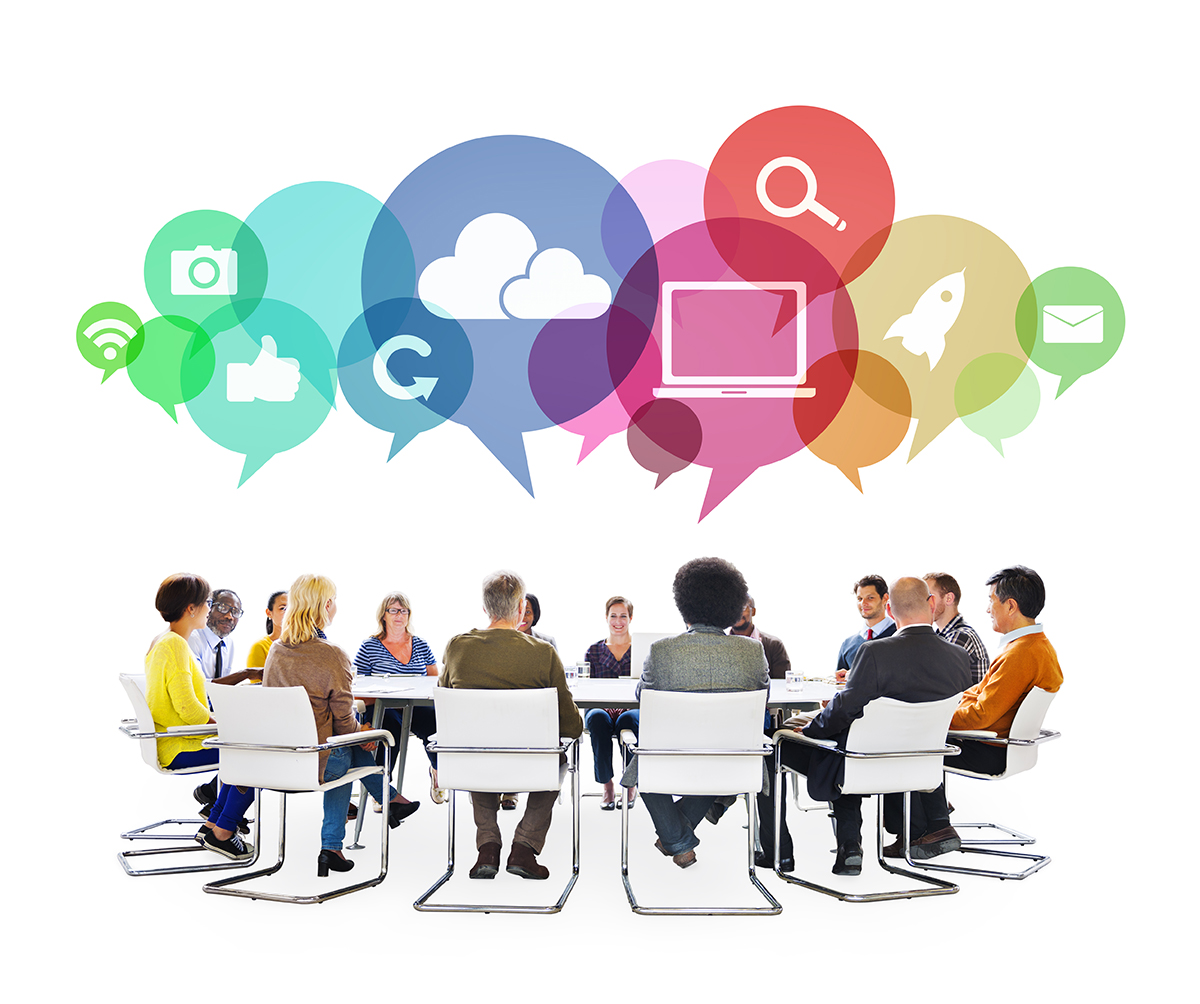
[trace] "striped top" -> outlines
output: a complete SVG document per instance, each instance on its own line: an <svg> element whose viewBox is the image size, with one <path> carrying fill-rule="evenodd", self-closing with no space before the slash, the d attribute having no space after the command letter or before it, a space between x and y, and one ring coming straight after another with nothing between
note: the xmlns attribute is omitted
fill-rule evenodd
<svg viewBox="0 0 1200 1004"><path fill-rule="evenodd" d="M428 666L436 664L436 660L428 644L418 636L412 635L412 654L408 664L400 662L383 644L378 638L370 637L363 642L355 656L355 667L357 672L363 674L388 675L395 674L426 675Z"/></svg>

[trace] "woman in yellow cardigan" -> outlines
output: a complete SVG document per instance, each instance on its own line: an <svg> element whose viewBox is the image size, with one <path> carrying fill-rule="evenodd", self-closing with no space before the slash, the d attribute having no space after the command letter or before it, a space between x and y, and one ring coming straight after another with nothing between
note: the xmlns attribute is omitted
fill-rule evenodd
<svg viewBox="0 0 1200 1004"><path fill-rule="evenodd" d="M187 643L190 633L205 625L212 602L209 584L201 576L183 573L170 576L161 583L154 604L170 628L154 640L145 658L146 698L157 732L164 732L171 727L212 723L205 690L205 679ZM238 824L254 798L254 790L222 785L204 828L196 835L208 848L235 860L251 857L252 848L243 842L237 831ZM200 738L182 736L157 739L159 763L170 770L217 763L218 751L203 748Z"/></svg>

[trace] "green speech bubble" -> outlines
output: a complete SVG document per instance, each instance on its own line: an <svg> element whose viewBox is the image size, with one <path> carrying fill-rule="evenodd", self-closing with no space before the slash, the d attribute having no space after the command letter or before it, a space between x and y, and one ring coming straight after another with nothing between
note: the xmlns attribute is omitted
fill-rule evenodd
<svg viewBox="0 0 1200 1004"><path fill-rule="evenodd" d="M1110 360L1120 346L1125 328L1125 314L1122 302L1113 287L1100 275L1080 267L1061 267L1042 274L1032 281L1021 297L1016 319L1017 334L1023 348L1038 367L1062 378L1055 396L1059 396L1081 376L1099 369Z"/></svg>
<svg viewBox="0 0 1200 1004"><path fill-rule="evenodd" d="M1012 437L1027 428L1036 415L1040 405L1040 388L1036 375L1026 364L1026 359L997 354L980 357L967 366L955 386L955 403L964 424L967 428L986 439L1003 456L1002 439Z"/></svg>
<svg viewBox="0 0 1200 1004"><path fill-rule="evenodd" d="M77 326L77 347L86 362L104 371L101 383L128 363L128 349L142 323L136 312L124 304L112 301L107 301L94 306L83 314Z"/></svg>
<svg viewBox="0 0 1200 1004"><path fill-rule="evenodd" d="M302 443L324 423L336 395L336 356L325 333L307 314L290 304L267 298L244 323L223 332L214 337L216 362L215 375L205 390L188 403L188 412L199 427L213 442L245 456L239 487L277 453L284 452Z"/></svg>
<svg viewBox="0 0 1200 1004"><path fill-rule="evenodd" d="M234 216L214 210L199 210L182 214L164 225L153 238L147 250L144 266L145 287L151 300L161 313L181 316L203 323L207 331L214 334L237 325L256 309L267 284L267 263L265 251L255 232Z"/></svg>
<svg viewBox="0 0 1200 1004"><path fill-rule="evenodd" d="M150 319L141 326L127 348L127 372L136 389L144 396L158 403L173 420L177 421L175 406L192 399L202 392L212 379L215 361L212 342L205 330L188 318L176 316L161 316Z"/></svg>

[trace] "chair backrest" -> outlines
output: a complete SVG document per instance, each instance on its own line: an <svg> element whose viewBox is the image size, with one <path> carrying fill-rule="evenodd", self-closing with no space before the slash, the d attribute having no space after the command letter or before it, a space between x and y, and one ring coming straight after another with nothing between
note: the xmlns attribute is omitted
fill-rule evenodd
<svg viewBox="0 0 1200 1004"><path fill-rule="evenodd" d="M307 692L301 687L280 688L259 686L213 686L209 692L217 725L218 739L224 742L296 746L310 746L318 743L315 720ZM253 751L222 748L219 760L219 777L223 783L287 791L311 790L319 784L318 766L320 754L285 751Z"/></svg>
<svg viewBox="0 0 1200 1004"><path fill-rule="evenodd" d="M552 688L528 690L478 690L436 687L434 691L438 753L438 784L444 788L485 792L550 791L559 788L559 748L558 691ZM448 747L503 750L554 749L552 753L534 754L495 752L446 753L440 750Z"/></svg>
<svg viewBox="0 0 1200 1004"><path fill-rule="evenodd" d="M763 727L768 690L710 693L643 690L640 698L639 751L680 750L681 754L645 755L638 757L638 787L644 792L679 794L720 795L761 790L763 775L763 757L685 752L689 750L760 750L765 742Z"/></svg>
<svg viewBox="0 0 1200 1004"><path fill-rule="evenodd" d="M846 751L860 753L898 753L921 750L939 750L945 746L950 721L960 702L958 694L939 701L920 703L907 703L883 696L868 702L861 717L850 726L846 744ZM880 757L866 760L847 757L842 792L848 794L871 794L935 789L943 782L943 754L939 752L923 756Z"/></svg>
<svg viewBox="0 0 1200 1004"><path fill-rule="evenodd" d="M157 731L145 697L146 679L144 674L120 674L119 679L133 708L139 731L145 733L153 733ZM158 761L157 740L150 738L138 740L141 755L144 761L158 771L164 772Z"/></svg>
<svg viewBox="0 0 1200 1004"><path fill-rule="evenodd" d="M1056 694L1039 688L1033 688L1025 697L1018 709L1009 732L1009 739L1036 739L1040 735L1047 711ZM1004 777L1031 769L1037 763L1039 745L1008 745Z"/></svg>

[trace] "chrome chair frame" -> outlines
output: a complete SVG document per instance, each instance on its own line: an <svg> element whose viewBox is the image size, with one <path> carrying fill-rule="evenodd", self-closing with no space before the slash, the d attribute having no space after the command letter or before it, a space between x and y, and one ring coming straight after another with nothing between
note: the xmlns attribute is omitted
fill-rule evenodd
<svg viewBox="0 0 1200 1004"><path fill-rule="evenodd" d="M202 889L206 893L297 904L317 904L380 884L387 875L389 839L388 816L385 810L381 815L381 856L379 874L371 878L316 895L300 896L231 887L273 874L283 866L285 858L287 795L301 792L277 789L280 795L280 816L277 860L273 865L257 871L208 883ZM315 754L345 746L380 740L385 744L384 764L371 769L361 768L364 773L347 780L339 778L302 791L319 792L342 786L338 783L350 783L367 774L382 771L385 780L388 776L392 738L386 730L371 730L331 737L326 743L310 745L286 745L243 743L223 741L218 738L203 741L206 747L229 750ZM256 803L261 797L262 787L256 787ZM256 843L253 855L257 858L260 845Z"/></svg>
<svg viewBox="0 0 1200 1004"><path fill-rule="evenodd" d="M984 855L1029 861L1030 865L1016 872L911 860L911 848L906 849L906 860L909 864L922 869L1002 879L1022 880L1050 863L1052 857L1021 851L1004 850L980 845L996 844L1005 845L1028 845L1036 842L1036 838L1000 823L985 822L981 823L954 823L954 829L996 829L1010 835L1006 838L961 840L960 850L964 853ZM994 732L951 731L950 736L954 738L977 739L1000 745L1019 747L1031 747L1060 738L1062 733L1040 728L1038 737L1025 739L998 737ZM1002 779L1005 775L988 775L947 767L946 772L985 780Z"/></svg>
<svg viewBox="0 0 1200 1004"><path fill-rule="evenodd" d="M875 793L873 797L877 798L877 859L881 867L891 873L911 878L923 883L924 887L872 893L847 893L782 871L780 845L782 805L778 798L775 807L775 851L774 872L780 879L836 898L844 902L860 903L953 894L960 888L955 884L891 865L884 856L884 823L882 794ZM796 773L782 764L781 741L792 741L829 750L850 759L908 758L934 755L949 756L958 755L958 748L947 744L938 749L866 753L838 749L833 741L811 739L801 733L782 731L775 735L775 790L779 792L785 771ZM903 840L906 847L910 844L911 822L911 792L906 790L903 794Z"/></svg>
<svg viewBox="0 0 1200 1004"><path fill-rule="evenodd" d="M429 898L443 885L453 877L456 859L456 799L459 789L449 788L448 822L447 871L413 903L414 909L423 912L505 913L522 914L554 914L562 910L578 878L580 858L580 797L578 777L578 759L579 739L563 739L558 746L537 748L442 746L432 737L426 747L438 754L471 753L489 753L509 755L536 754L569 754L567 768L571 778L572 827L572 869L571 876L557 901L551 905L506 905L456 903L452 904L428 903Z"/></svg>
<svg viewBox="0 0 1200 1004"><path fill-rule="evenodd" d="M118 859L126 873L132 877L214 871L245 868L253 865L257 857L257 823L258 813L256 804L254 854L249 860L235 862L227 860L201 865L175 865L157 868L134 868L130 861L134 858L205 851L213 852L187 835L155 833L149 831L168 825L202 826L205 820L200 816L164 819L121 833L120 838L131 841L138 840L171 841L173 846L126 850L118 853ZM186 737L203 738L216 735L213 725L177 726L161 732L144 730L137 718L121 720L119 728L123 734L139 741ZM145 679L141 674L119 674L136 713L144 713L147 720L151 720L144 696L144 687L136 681ZM170 776L206 773L216 770L216 764L170 770L158 764L156 751L146 751L143 746L143 759L160 774ZM140 707L130 688L136 688L140 697ZM186 844L177 843L186 839Z"/></svg>
<svg viewBox="0 0 1200 1004"><path fill-rule="evenodd" d="M706 906L696 907L664 906L652 907L639 904L633 891L628 872L628 830L629 806L622 790L621 863L622 879L631 909L635 914L653 916L731 916L776 915L782 912L782 906L757 877L754 860L757 810L755 796L757 792L723 793L745 796L748 816L747 837L747 863L749 880L753 886L771 905L763 907L728 907ZM771 754L773 747L764 742L760 749L641 749L632 741L632 732L623 733L623 744L630 756L704 756L708 755L765 757Z"/></svg>

